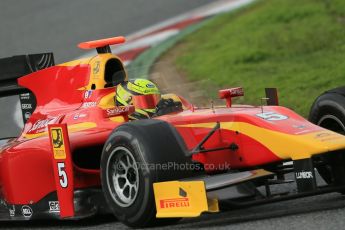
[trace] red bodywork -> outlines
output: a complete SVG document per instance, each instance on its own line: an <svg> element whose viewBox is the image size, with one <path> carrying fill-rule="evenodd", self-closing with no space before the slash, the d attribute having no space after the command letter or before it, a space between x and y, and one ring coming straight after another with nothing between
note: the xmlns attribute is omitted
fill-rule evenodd
<svg viewBox="0 0 345 230"><path fill-rule="evenodd" d="M4 146L0 155L1 195L6 202L12 204L32 204L39 201L48 194L56 191L52 154L47 130L48 124L68 124L70 147L73 163L74 189L85 188L100 186L100 169L93 166L99 162L103 146L112 130L128 120L127 115L133 108L118 108L113 105L101 106L103 98L113 98L116 86L91 90L88 86L90 84L91 72L95 70L88 64L78 64L74 65L64 65L51 67L20 78L18 84L29 89L35 94L37 101L37 106L34 112L26 124L20 137ZM188 150L192 150L212 129L217 122L221 122L221 128L215 132L205 144L204 148L216 148L227 147L233 143L237 145L239 149L230 149L194 154L191 158L204 164L207 171L222 170L225 163L234 168L247 168L284 160L266 146L254 138L222 126L222 122L244 123L265 129L282 133L298 135L300 130L297 126L303 127L306 133L311 133L320 129L286 108L274 106L264 108L265 112L284 114L288 119L279 120L279 125L274 121L270 122L257 116L257 114L263 113L262 108L249 106L239 107L228 107L212 109L195 109L182 99L186 108L191 108L184 111L155 118L164 120L175 126L184 140ZM91 168L84 162L90 161Z"/></svg>

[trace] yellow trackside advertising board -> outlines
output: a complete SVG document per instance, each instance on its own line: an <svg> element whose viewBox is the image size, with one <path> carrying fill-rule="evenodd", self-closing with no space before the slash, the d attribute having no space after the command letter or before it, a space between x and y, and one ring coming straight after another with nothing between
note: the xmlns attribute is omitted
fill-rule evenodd
<svg viewBox="0 0 345 230"><path fill-rule="evenodd" d="M157 218L178 217L194 217L198 216L203 212L218 212L218 204L216 200L208 200L206 194L205 185L203 181L180 182L178 181L170 181L168 182L153 183L154 191L157 214L156 213Z"/></svg>

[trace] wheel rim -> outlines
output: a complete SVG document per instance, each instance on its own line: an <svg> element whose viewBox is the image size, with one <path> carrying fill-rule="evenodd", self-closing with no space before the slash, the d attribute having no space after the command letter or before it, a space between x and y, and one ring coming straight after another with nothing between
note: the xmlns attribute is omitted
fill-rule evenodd
<svg viewBox="0 0 345 230"><path fill-rule="evenodd" d="M139 183L139 173L138 168L132 153L127 148L123 147L116 147L111 153L107 163L107 185L111 195L113 199L118 205L122 207L127 207L134 203L138 193Z"/></svg>

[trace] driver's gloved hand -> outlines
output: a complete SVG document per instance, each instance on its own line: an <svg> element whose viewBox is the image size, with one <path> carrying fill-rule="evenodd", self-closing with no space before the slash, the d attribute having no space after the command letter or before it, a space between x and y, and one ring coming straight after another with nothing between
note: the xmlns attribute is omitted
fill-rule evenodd
<svg viewBox="0 0 345 230"><path fill-rule="evenodd" d="M170 98L168 99L161 99L158 103L156 107L156 110L154 116L159 116L167 114L174 112L183 111L182 104L182 103L178 101L174 101L174 100Z"/></svg>

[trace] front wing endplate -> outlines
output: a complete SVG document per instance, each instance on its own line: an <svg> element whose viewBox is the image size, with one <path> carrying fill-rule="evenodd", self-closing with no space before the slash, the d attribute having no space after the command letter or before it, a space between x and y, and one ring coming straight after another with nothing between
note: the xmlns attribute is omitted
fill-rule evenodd
<svg viewBox="0 0 345 230"><path fill-rule="evenodd" d="M218 201L215 199L208 199L206 194L205 183L202 181L192 181L188 182L172 181L167 182L161 182L153 184L154 190L155 200L157 212L156 216L157 218L180 217L195 217L199 216L203 212L219 212Z"/></svg>

